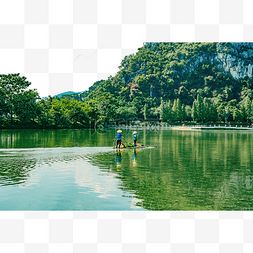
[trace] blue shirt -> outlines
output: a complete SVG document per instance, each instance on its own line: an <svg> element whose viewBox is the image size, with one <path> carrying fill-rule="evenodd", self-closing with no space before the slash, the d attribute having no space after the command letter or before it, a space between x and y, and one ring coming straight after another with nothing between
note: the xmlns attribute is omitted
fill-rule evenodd
<svg viewBox="0 0 253 253"><path fill-rule="evenodd" d="M116 136L117 140L121 140L122 134L121 133L117 133Z"/></svg>
<svg viewBox="0 0 253 253"><path fill-rule="evenodd" d="M133 136L133 140L137 140L137 134L134 134Z"/></svg>

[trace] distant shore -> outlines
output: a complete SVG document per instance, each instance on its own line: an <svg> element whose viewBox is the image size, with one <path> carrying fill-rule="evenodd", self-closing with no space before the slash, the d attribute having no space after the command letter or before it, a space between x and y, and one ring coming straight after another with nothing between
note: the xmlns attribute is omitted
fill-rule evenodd
<svg viewBox="0 0 253 253"><path fill-rule="evenodd" d="M33 125L34 126L27 126L29 125L23 126L22 125L14 126L16 125L5 127L0 128L0 130L27 130L31 129L36 130L52 130L67 129L71 130L77 129L96 130L103 131L107 129L118 129L141 130L196 130L253 130L253 125L240 124L234 125L236 124L223 124L225 123L217 124L186 124L169 124L158 122L142 122L133 124L129 123L117 124L100 124L90 125L86 127L71 127L67 128L65 127L61 128L57 127L45 127Z"/></svg>
<svg viewBox="0 0 253 253"><path fill-rule="evenodd" d="M253 130L253 127L251 126L235 125L224 125L220 124L216 125L189 125L187 126L183 124L181 125L162 125L156 124L158 125L134 125L136 126L128 125L123 125L113 126L109 126L109 128L116 128L138 130L185 130Z"/></svg>

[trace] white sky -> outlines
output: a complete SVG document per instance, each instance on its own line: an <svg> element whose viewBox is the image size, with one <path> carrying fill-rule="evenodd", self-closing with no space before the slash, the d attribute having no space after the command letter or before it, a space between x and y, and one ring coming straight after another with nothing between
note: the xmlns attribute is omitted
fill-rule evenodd
<svg viewBox="0 0 253 253"><path fill-rule="evenodd" d="M67 65L64 61L62 62L61 58L57 59L57 55L52 55L51 65L49 62L49 73L34 73L24 72L20 74L24 76L32 83L29 87L29 89L37 89L41 97L45 97L49 95L53 96L60 93L68 91L80 92L88 89L93 83L102 79L107 79L110 75L114 76L119 70L119 66L124 56L137 52L137 49L143 45L143 43L137 43L136 48L130 49L99 49L95 50L91 53L84 53L80 50L81 53L72 54L72 61ZM71 72L68 70L76 68L78 72ZM60 52L64 55L64 49ZM66 51L67 59L69 51ZM89 68L92 71L89 73ZM83 68L84 72L81 72Z"/></svg>
<svg viewBox="0 0 253 253"><path fill-rule="evenodd" d="M134 52L146 42L159 41L191 42L198 41L243 41L247 38L251 38L250 27L243 27L242 20L247 24L252 24L252 15L250 11L253 5L251 0L245 0L243 5L238 1L234 1L228 13L226 6L227 1L209 0L195 0L194 6L191 1L184 0L176 1L161 0L135 1L105 0L91 1L75 1L63 0L41 1L34 3L34 1L2 0L0 4L1 13L0 18L0 70L2 74L13 73L22 73L32 84L29 88L36 88L41 97L57 94L68 91L80 92L86 90L96 81L115 75L124 56ZM183 13L182 9L182 2L186 3ZM244 6L244 18L242 14L242 6ZM222 22L218 24L221 16Z"/></svg>

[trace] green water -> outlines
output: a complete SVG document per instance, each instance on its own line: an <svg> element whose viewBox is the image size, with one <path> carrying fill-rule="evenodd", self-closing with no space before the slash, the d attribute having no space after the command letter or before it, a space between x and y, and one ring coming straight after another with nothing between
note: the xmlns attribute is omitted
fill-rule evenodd
<svg viewBox="0 0 253 253"><path fill-rule="evenodd" d="M253 161L252 157L253 137L253 131L225 131L180 131L166 130L138 131L138 142L148 145L154 145L158 148L114 151L112 147L112 140L115 136L115 130L109 130L105 132L88 130L0 130L0 210L253 210ZM124 130L123 135L128 141L132 141L132 131Z"/></svg>

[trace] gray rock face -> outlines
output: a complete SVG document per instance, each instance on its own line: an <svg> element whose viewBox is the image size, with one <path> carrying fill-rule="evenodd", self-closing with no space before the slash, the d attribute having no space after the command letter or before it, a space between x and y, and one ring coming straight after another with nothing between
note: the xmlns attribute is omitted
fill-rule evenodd
<svg viewBox="0 0 253 253"><path fill-rule="evenodd" d="M195 60L190 62L185 72L192 71L202 62L208 62L212 64L217 64L218 67L223 70L224 73L231 74L234 79L242 79L246 77L253 78L253 43L230 43L224 47L221 43L221 48L217 51L216 55L199 55Z"/></svg>
<svg viewBox="0 0 253 253"><path fill-rule="evenodd" d="M196 70L201 63L207 63L215 65L225 74L230 75L236 80L245 78L246 77L253 78L253 43L249 42L245 42L241 43L216 43L216 50L209 52L205 52L198 55L194 55L194 57L187 58L187 55L183 53L178 60L175 68L173 68L173 61L169 63L170 67L171 67L170 71L173 72L172 78L175 76L179 76L183 77L187 73L196 71ZM138 75L146 75L145 66L145 62L140 65L136 67L136 71L126 78L130 82ZM144 48L150 48L150 50L154 49L159 43L155 42L145 43ZM182 62L184 61L188 64L183 64L185 67L178 69L178 63ZM160 53L159 49L158 47L154 53L155 58Z"/></svg>
<svg viewBox="0 0 253 253"><path fill-rule="evenodd" d="M218 56L219 65L223 68L225 72L230 73L233 77L235 79L242 79L246 77L247 76L252 79L253 73L252 75L253 61L253 50L249 47L247 51L247 46L245 50L240 53L240 51L239 50L235 50L232 54L224 53L219 53ZM234 54L238 54L238 56L234 56Z"/></svg>

